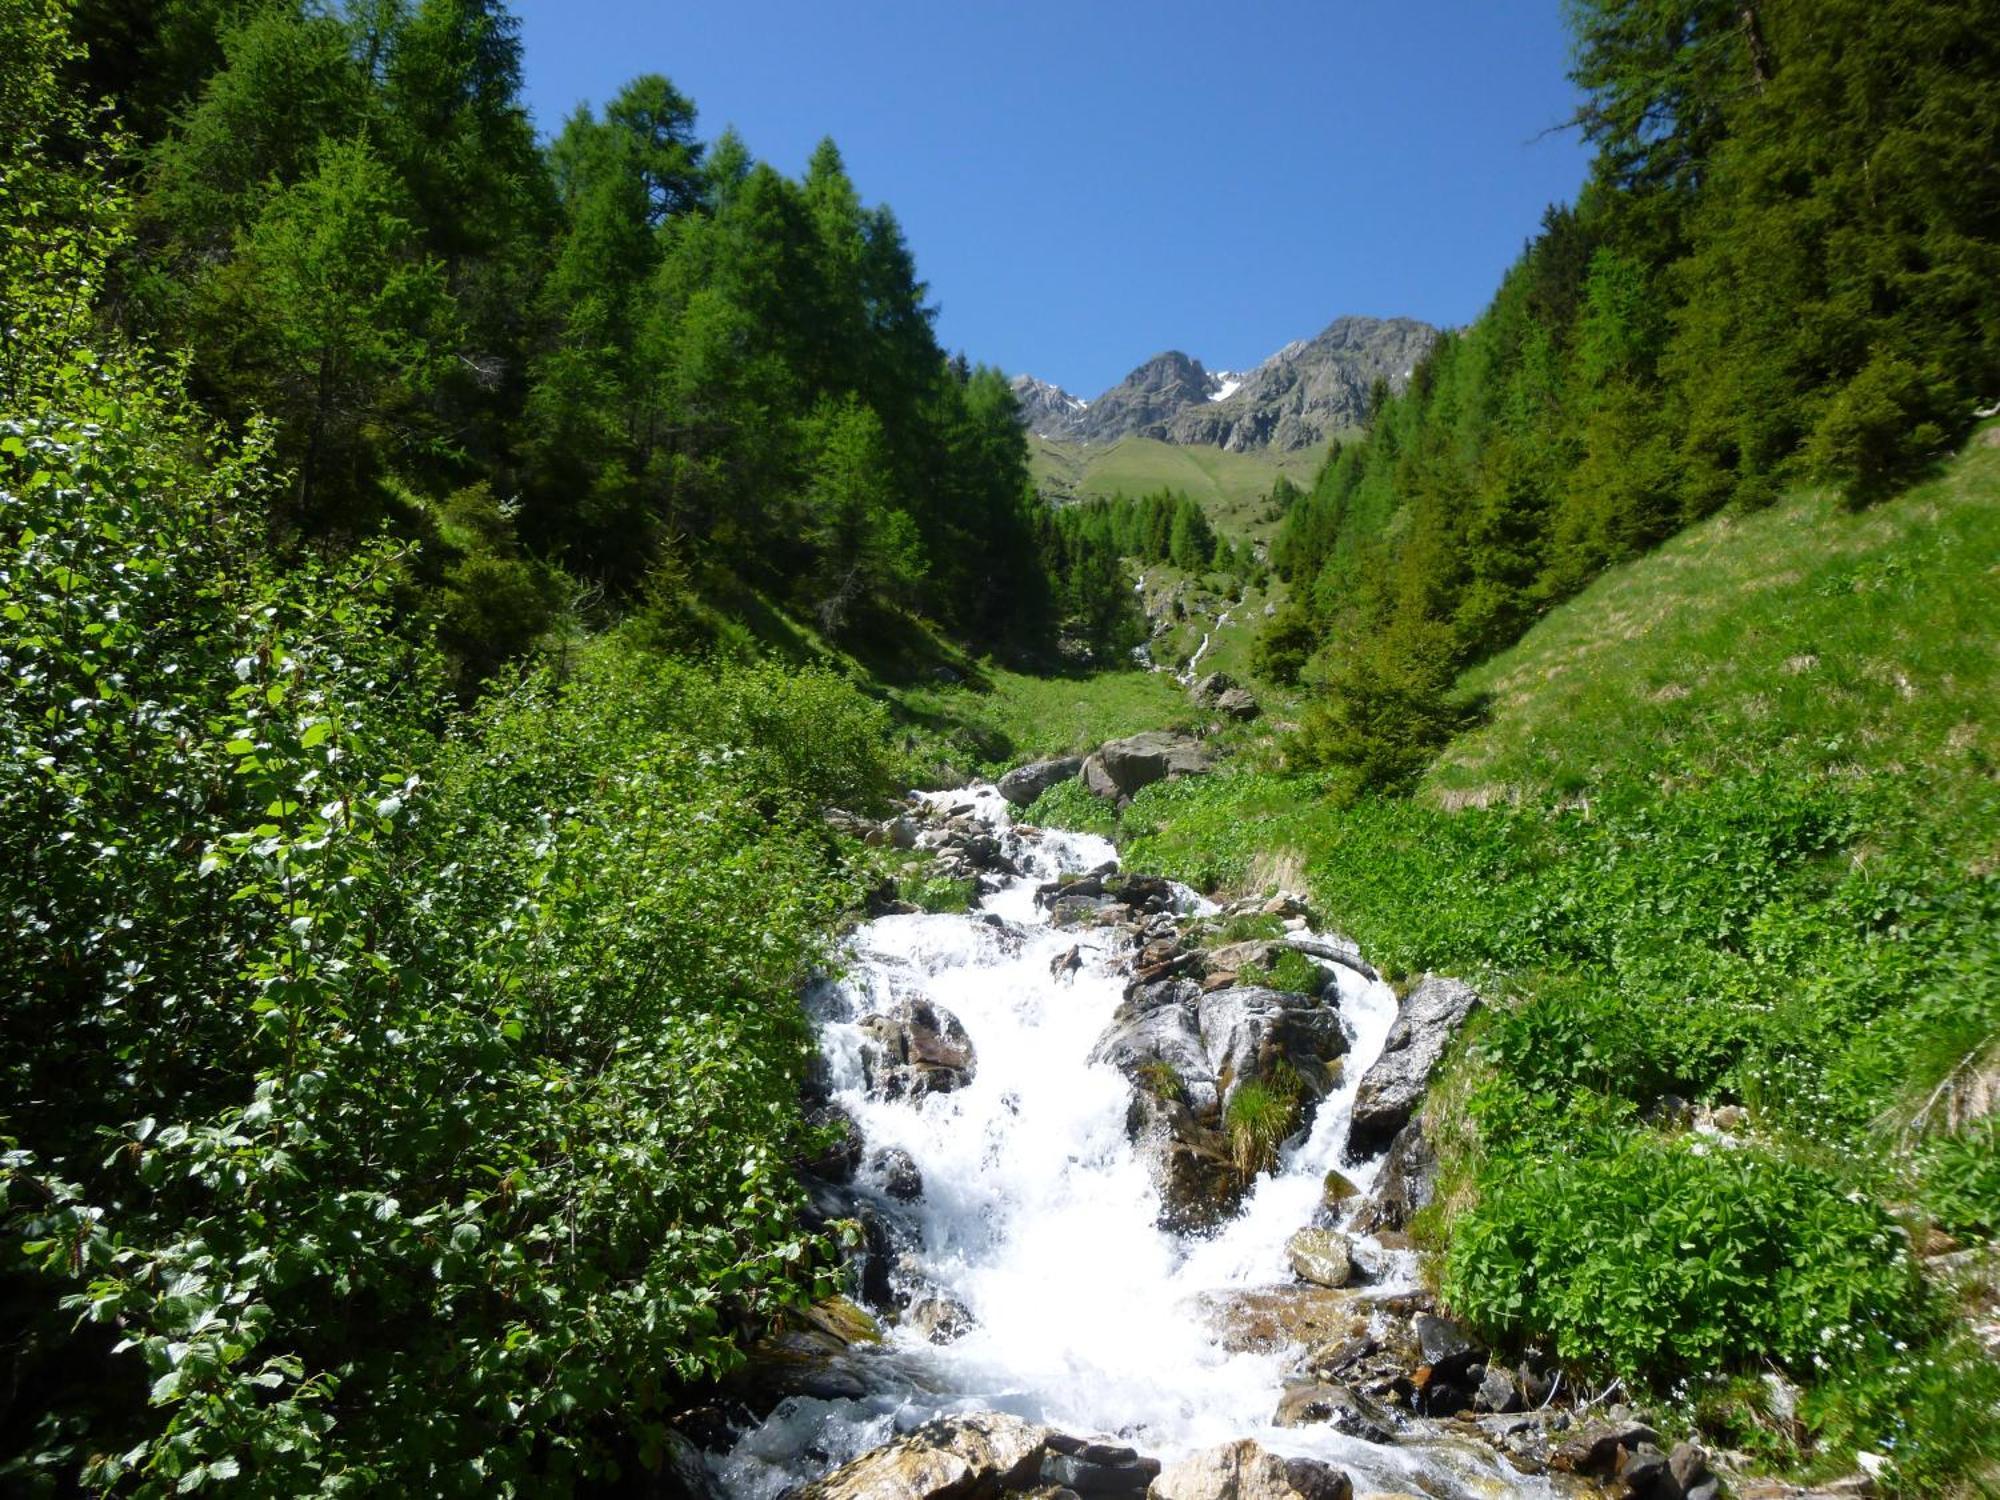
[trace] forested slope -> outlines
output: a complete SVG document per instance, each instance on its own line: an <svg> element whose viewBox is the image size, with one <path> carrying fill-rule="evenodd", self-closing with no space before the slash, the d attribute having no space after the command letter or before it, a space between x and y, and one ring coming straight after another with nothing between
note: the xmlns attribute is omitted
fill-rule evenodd
<svg viewBox="0 0 2000 1500"><path fill-rule="evenodd" d="M1268 631L1266 666L1284 679L1305 672L1325 690L1294 752L1305 762L1345 766L1363 784L1407 783L1473 707L1452 697L1452 682L1602 570L1722 508L1755 509L1799 477L1835 484L1857 506L1889 495L1948 453L2000 386L2000 34L1976 12L1942 2L1736 5L1700 0L1580 0L1572 8L1584 130L1598 148L1591 178L1573 208L1554 208L1480 320L1443 340L1362 441L1340 447L1288 520L1273 555L1293 585L1293 607Z"/></svg>

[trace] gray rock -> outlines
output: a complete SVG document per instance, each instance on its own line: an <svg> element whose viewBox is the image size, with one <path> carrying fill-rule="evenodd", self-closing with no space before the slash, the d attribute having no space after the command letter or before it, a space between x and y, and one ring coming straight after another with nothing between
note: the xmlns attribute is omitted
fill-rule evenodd
<svg viewBox="0 0 2000 1500"><path fill-rule="evenodd" d="M1304 1228L1291 1235L1286 1244L1287 1259L1293 1272L1300 1280L1331 1289L1346 1287L1355 1275L1355 1268L1349 1240L1331 1230L1320 1228Z"/></svg>
<svg viewBox="0 0 2000 1500"><path fill-rule="evenodd" d="M947 1010L926 999L901 1000L886 1011L865 1016L858 1025L871 1041L863 1048L862 1067L870 1091L891 1099L954 1091L970 1082L977 1068L972 1042L961 1022Z"/></svg>
<svg viewBox="0 0 2000 1500"><path fill-rule="evenodd" d="M1354 1228L1365 1234L1406 1228L1412 1216L1430 1204L1435 1197L1436 1157L1424 1135L1421 1119L1412 1119L1394 1137L1370 1198L1357 1215Z"/></svg>
<svg viewBox="0 0 2000 1500"><path fill-rule="evenodd" d="M1345 1053L1346 1041L1336 1009L1318 997L1256 987L1238 986L1206 992L1197 1002L1199 1028L1211 1075L1223 1086L1223 1105L1243 1082L1267 1079L1283 1066L1296 1074L1316 1095L1324 1093L1331 1083L1330 1063Z"/></svg>
<svg viewBox="0 0 2000 1500"><path fill-rule="evenodd" d="M1131 1447L1095 1442L1060 1434L1052 1434L1039 1472L1043 1485L1058 1485L1080 1496L1142 1496L1162 1468L1158 1459L1140 1455Z"/></svg>
<svg viewBox="0 0 2000 1500"><path fill-rule="evenodd" d="M1225 673L1213 672L1195 682L1189 691L1190 698L1198 707L1215 708L1223 694L1236 690L1239 685Z"/></svg>
<svg viewBox="0 0 2000 1500"><path fill-rule="evenodd" d="M1187 981L1169 980L1145 988L1137 999L1142 1003L1127 1002L1094 1046L1089 1061L1109 1064L1156 1094L1169 1079L1178 1086L1181 1098L1195 1113L1208 1114L1219 1106L1215 1074L1202 1040L1196 1005L1199 989Z"/></svg>
<svg viewBox="0 0 2000 1500"><path fill-rule="evenodd" d="M1673 1480L1683 1492L1690 1494L1712 1478L1706 1451L1692 1442L1677 1443L1669 1456L1668 1467Z"/></svg>
<svg viewBox="0 0 2000 1500"><path fill-rule="evenodd" d="M1413 1320L1413 1327L1423 1362L1439 1375L1447 1376L1462 1372L1479 1359L1482 1349L1456 1322L1434 1314L1422 1313Z"/></svg>
<svg viewBox="0 0 2000 1500"><path fill-rule="evenodd" d="M1498 1364L1490 1364L1475 1394L1474 1405L1476 1410L1502 1414L1510 1414L1523 1410L1525 1403L1514 1376Z"/></svg>
<svg viewBox="0 0 2000 1500"><path fill-rule="evenodd" d="M1087 788L1099 797L1124 801L1146 786L1162 780L1205 773L1211 768L1211 759L1202 744L1191 736L1169 731L1150 731L1123 739L1106 742L1085 763L1082 774Z"/></svg>
<svg viewBox="0 0 2000 1500"><path fill-rule="evenodd" d="M970 1331L975 1324L975 1319L963 1303L947 1294L938 1293L920 1297L912 1303L902 1316L901 1323L914 1329L935 1345L949 1344Z"/></svg>
<svg viewBox="0 0 2000 1500"><path fill-rule="evenodd" d="M1013 806L1028 807L1053 786L1077 776L1083 764L1082 757L1070 756L1027 764L1010 771L999 779L997 790Z"/></svg>
<svg viewBox="0 0 2000 1500"><path fill-rule="evenodd" d="M1260 716L1261 708L1255 697L1244 688L1232 688L1218 695L1213 704L1214 709L1228 717L1247 722Z"/></svg>
<svg viewBox="0 0 2000 1500"><path fill-rule="evenodd" d="M1433 1072L1455 1032L1480 1001L1476 992L1460 981L1428 975L1405 997L1380 1056L1361 1079L1353 1111L1348 1147L1350 1156L1368 1154L1380 1149L1411 1119L1422 1099Z"/></svg>

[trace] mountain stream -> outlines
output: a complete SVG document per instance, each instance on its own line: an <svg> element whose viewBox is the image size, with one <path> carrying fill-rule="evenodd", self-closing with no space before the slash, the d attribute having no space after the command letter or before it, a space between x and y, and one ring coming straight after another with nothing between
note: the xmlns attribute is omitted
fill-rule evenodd
<svg viewBox="0 0 2000 1500"><path fill-rule="evenodd" d="M1282 1454L1326 1459L1351 1473L1358 1491L1484 1496L1550 1493L1478 1445L1443 1438L1374 1445L1327 1427L1274 1427L1288 1353L1225 1340L1216 1309L1233 1296L1292 1285L1285 1240L1313 1217L1328 1169L1338 1167L1366 1194L1380 1163L1343 1160L1353 1093L1396 1016L1397 1000L1386 984L1328 964L1349 1049L1341 1079L1234 1218L1206 1239L1160 1229L1161 1193L1126 1132L1131 1086L1113 1067L1088 1060L1122 998L1132 959L1122 932L1054 926L1035 900L1038 883L1114 864L1113 846L1095 835L1014 830L1008 806L990 786L937 796L939 809L970 807L1019 870L965 915L893 915L868 922L849 940L847 973L812 996L834 1097L859 1123L867 1145L856 1193L901 1231L900 1284L941 1293L970 1315L964 1333L939 1345L908 1317L862 1358L865 1394L827 1398L791 1396L711 1462L724 1490L744 1500L768 1500L941 1413L996 1409L1072 1433L1105 1435L1163 1459L1247 1436ZM861 1017L896 1000L924 997L959 1018L976 1049L977 1071L967 1087L914 1100L880 1098L865 1087ZM1385 1297L1414 1287L1414 1258L1361 1237L1356 1250L1373 1274L1361 1296ZM881 1163L903 1151L922 1177L921 1197L900 1202ZM1080 965L1058 978L1051 967L1074 946ZM1203 910L1200 897L1178 890L1183 912Z"/></svg>

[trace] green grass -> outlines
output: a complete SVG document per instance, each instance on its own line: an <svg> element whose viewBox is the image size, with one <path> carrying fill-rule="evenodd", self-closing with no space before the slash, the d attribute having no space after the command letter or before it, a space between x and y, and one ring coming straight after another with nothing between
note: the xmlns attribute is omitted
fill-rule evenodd
<svg viewBox="0 0 2000 1500"><path fill-rule="evenodd" d="M1993 705L2000 700L2000 630L1995 629L1995 566L2000 554L2000 448L1979 446L1933 483L1858 515L1823 493L1795 495L1766 511L1711 521L1609 575L1537 626L1519 645L1463 678L1465 689L1491 696L1490 722L1450 746L1426 781L1426 793L1449 804L1557 794L1584 796L1639 769L1662 787L1714 777L1748 765L1781 762L1858 783L1920 781L1941 825L1953 822L1969 857L1993 857L1995 829L1966 816L1985 796L2000 756Z"/></svg>
<svg viewBox="0 0 2000 1500"><path fill-rule="evenodd" d="M903 725L904 748L922 766L941 778L954 773L997 774L1026 761L1089 751L1104 741L1149 729L1186 726L1197 717L1183 690L1166 674L1128 670L1070 677L1034 677L990 666L958 684L927 683L893 689L889 695Z"/></svg>
<svg viewBox="0 0 2000 1500"><path fill-rule="evenodd" d="M1715 519L1604 578L1463 683L1490 696L1488 721L1448 746L1414 798L1341 800L1335 779L1247 772L1145 789L1122 822L1126 861L1215 889L1261 889L1301 869L1314 903L1395 977L1432 969L1473 978L1490 999L1432 1096L1447 1199L1425 1217L1442 1292L1453 1309L1502 1345L1549 1337L1582 1379L1620 1375L1669 1417L1729 1446L1749 1441L1758 1419L1741 1394L1774 1369L1806 1388L1801 1427L1758 1451L1808 1476L1851 1470L1859 1449L1886 1454L1897 1493L1965 1493L1996 1480L2000 1370L1963 1335L1950 1296L1903 1248L1939 1231L1978 1241L2000 1221L2000 1136L1985 1113L2000 1094L2000 801L1992 730L2000 666L2000 450L1976 446L1933 481L1860 514L1808 493L1756 514ZM1732 1147L1652 1122L1651 1110L1670 1093L1704 1106L1744 1105L1748 1124Z"/></svg>
<svg viewBox="0 0 2000 1500"><path fill-rule="evenodd" d="M1217 530L1231 539L1269 540L1277 531L1279 518L1265 502L1280 473L1302 488L1308 487L1325 454L1324 446L1296 452L1232 452L1213 447L1170 444L1150 438L1128 437L1102 448L1030 436L1031 473L1044 494L1055 500L1141 495L1165 488L1185 493L1200 504Z"/></svg>

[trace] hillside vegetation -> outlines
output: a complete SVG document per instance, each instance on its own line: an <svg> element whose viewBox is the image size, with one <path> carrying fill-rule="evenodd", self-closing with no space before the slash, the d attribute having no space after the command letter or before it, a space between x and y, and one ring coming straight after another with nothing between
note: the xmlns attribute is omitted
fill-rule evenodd
<svg viewBox="0 0 2000 1500"><path fill-rule="evenodd" d="M1446 971L1475 978L1494 1002L1433 1093L1425 1125L1443 1159L1442 1201L1418 1227L1441 1252L1441 1290L1454 1309L1500 1340L1549 1340L1585 1380L1620 1375L1720 1441L1822 1474L1851 1469L1856 1450L1888 1455L1900 1490L1949 1490L1992 1461L1996 1367L1957 1322L1952 1259L1920 1259L2000 1231L2000 1136L1989 1113L2000 1079L2000 799L1991 705L2000 700L2000 448L1978 443L1942 477L1859 514L1825 490L1796 492L1755 515L1717 517L1601 579L1459 685L1489 699L1489 722L1450 741L1412 798L1329 799L1337 776L1249 773L1146 789L1125 816L1125 857L1216 888L1305 879L1315 904L1393 974ZM1691 1132L1673 1100L1748 1112L1736 1133ZM1769 1371L1806 1387L1798 1428L1772 1415Z"/></svg>
<svg viewBox="0 0 2000 1500"><path fill-rule="evenodd" d="M1581 128L1598 148L1589 181L1574 207L1554 208L1477 323L1440 339L1402 394L1380 408L1364 440L1343 446L1288 515L1273 560L1292 584L1293 604L1267 631L1269 669L1314 683L1318 701L1292 751L1301 763L1341 767L1357 785L1401 786L1416 778L1472 707L1452 695L1458 673L1514 642L1539 616L1600 573L1724 508L1755 509L1800 480L1826 483L1865 506L1919 477L1970 430L1974 412L2000 392L2000 207L1990 170L2000 153L2000 33L1964 8L1941 1L1734 4L1715 0L1582 0L1572 6Z"/></svg>
<svg viewBox="0 0 2000 1500"><path fill-rule="evenodd" d="M1324 458L1324 450L1232 452L1220 448L1171 444L1150 438L1127 437L1101 448L1030 436L1030 469L1041 492L1052 500L1131 498L1164 490L1180 493L1200 504L1217 530L1232 541L1268 541L1275 534L1284 511L1270 504L1271 491L1281 474L1298 484L1308 483Z"/></svg>

